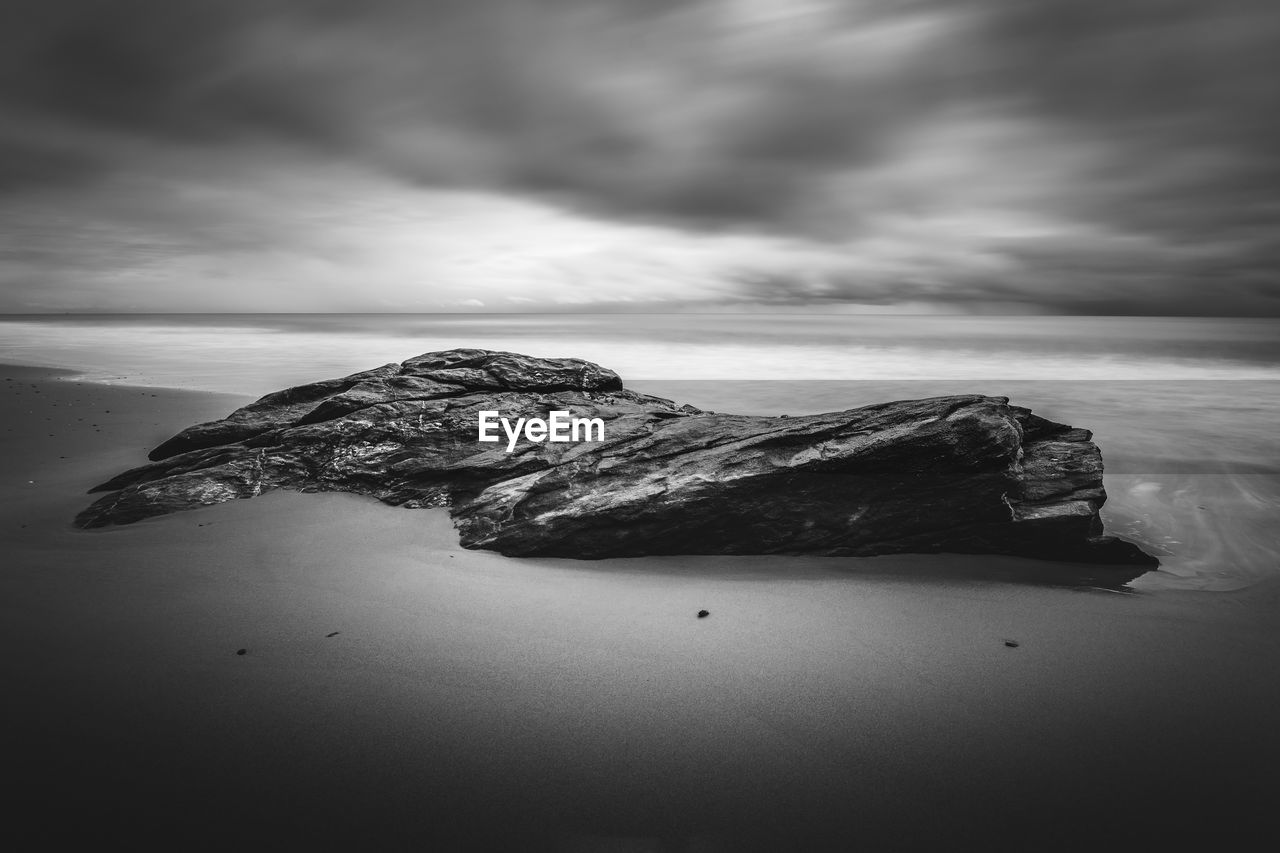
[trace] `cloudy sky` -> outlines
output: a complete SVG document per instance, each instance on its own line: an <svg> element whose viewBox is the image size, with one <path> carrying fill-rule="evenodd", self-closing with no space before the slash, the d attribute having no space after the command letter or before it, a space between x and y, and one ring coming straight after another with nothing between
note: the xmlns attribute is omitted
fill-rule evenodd
<svg viewBox="0 0 1280 853"><path fill-rule="evenodd" d="M6 0L0 13L0 311L323 311L811 310L1028 311L1079 314L1280 314L1280 4L1267 0L197 0Z"/></svg>

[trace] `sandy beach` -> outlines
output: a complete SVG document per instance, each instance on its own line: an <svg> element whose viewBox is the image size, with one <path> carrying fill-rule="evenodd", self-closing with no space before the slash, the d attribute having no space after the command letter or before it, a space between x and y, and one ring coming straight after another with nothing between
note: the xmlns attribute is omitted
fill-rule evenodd
<svg viewBox="0 0 1280 853"><path fill-rule="evenodd" d="M444 511L392 509L352 495L279 493L90 533L70 526L93 484L144 460L146 451L186 425L224 415L246 397L71 381L65 371L4 367L0 523L5 570L0 572L10 771L23 788L9 825L34 832L40 848L62 841L202 847L238 844L433 850L1148 849L1189 841L1227 849L1279 831L1270 815L1280 759L1280 637L1275 630L1280 582L1265 581L1231 593L1164 589L1121 593L1016 582L1022 562L1012 558L648 558L592 562L509 558L461 549Z"/></svg>

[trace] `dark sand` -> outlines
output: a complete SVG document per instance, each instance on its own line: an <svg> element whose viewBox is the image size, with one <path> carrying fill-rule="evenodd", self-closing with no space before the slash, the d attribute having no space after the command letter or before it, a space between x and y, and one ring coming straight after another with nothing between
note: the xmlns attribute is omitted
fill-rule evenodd
<svg viewBox="0 0 1280 853"><path fill-rule="evenodd" d="M1280 843L1273 802L1280 787L1280 584L1271 581L1229 593L1169 590L1124 594L1007 582L1039 565L1005 558L916 557L867 559L685 558L608 561L514 560L460 549L443 512L392 509L353 496L277 493L119 528L84 533L69 526L89 486L144 459L145 450L189 423L223 415L242 398L71 382L43 369L9 368L2 373L0 528L7 774L20 791L8 797L7 836L30 830L37 850L59 841L173 849L225 846L442 850L1166 849L1195 844L1219 850Z"/></svg>

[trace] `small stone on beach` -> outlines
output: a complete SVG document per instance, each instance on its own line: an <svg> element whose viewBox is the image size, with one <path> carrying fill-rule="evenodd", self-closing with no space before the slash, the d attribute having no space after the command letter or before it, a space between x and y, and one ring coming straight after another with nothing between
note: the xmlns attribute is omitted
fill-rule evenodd
<svg viewBox="0 0 1280 853"><path fill-rule="evenodd" d="M704 618L709 616L709 611L705 610L700 610L697 614L697 618Z"/></svg>
<svg viewBox="0 0 1280 853"><path fill-rule="evenodd" d="M1004 645L1009 648L1016 648L1020 645L1017 641L1011 640L1005 640Z"/></svg>
<svg viewBox="0 0 1280 853"><path fill-rule="evenodd" d="M236 650L236 655L241 656L243 656L247 654L247 649L243 648Z"/></svg>

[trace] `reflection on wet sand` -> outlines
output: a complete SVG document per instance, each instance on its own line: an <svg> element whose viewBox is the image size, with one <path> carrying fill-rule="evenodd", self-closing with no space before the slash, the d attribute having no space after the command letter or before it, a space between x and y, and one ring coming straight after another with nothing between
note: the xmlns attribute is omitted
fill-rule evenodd
<svg viewBox="0 0 1280 853"><path fill-rule="evenodd" d="M1137 589L1181 588L1220 591L1239 589L1275 577L1280 569L1280 552L1276 527L1280 512L1280 475L1225 473L1221 474L1108 475L1107 484L1109 499L1102 516L1110 531L1136 543L1160 558L1161 568L1142 577L1132 584Z"/></svg>

